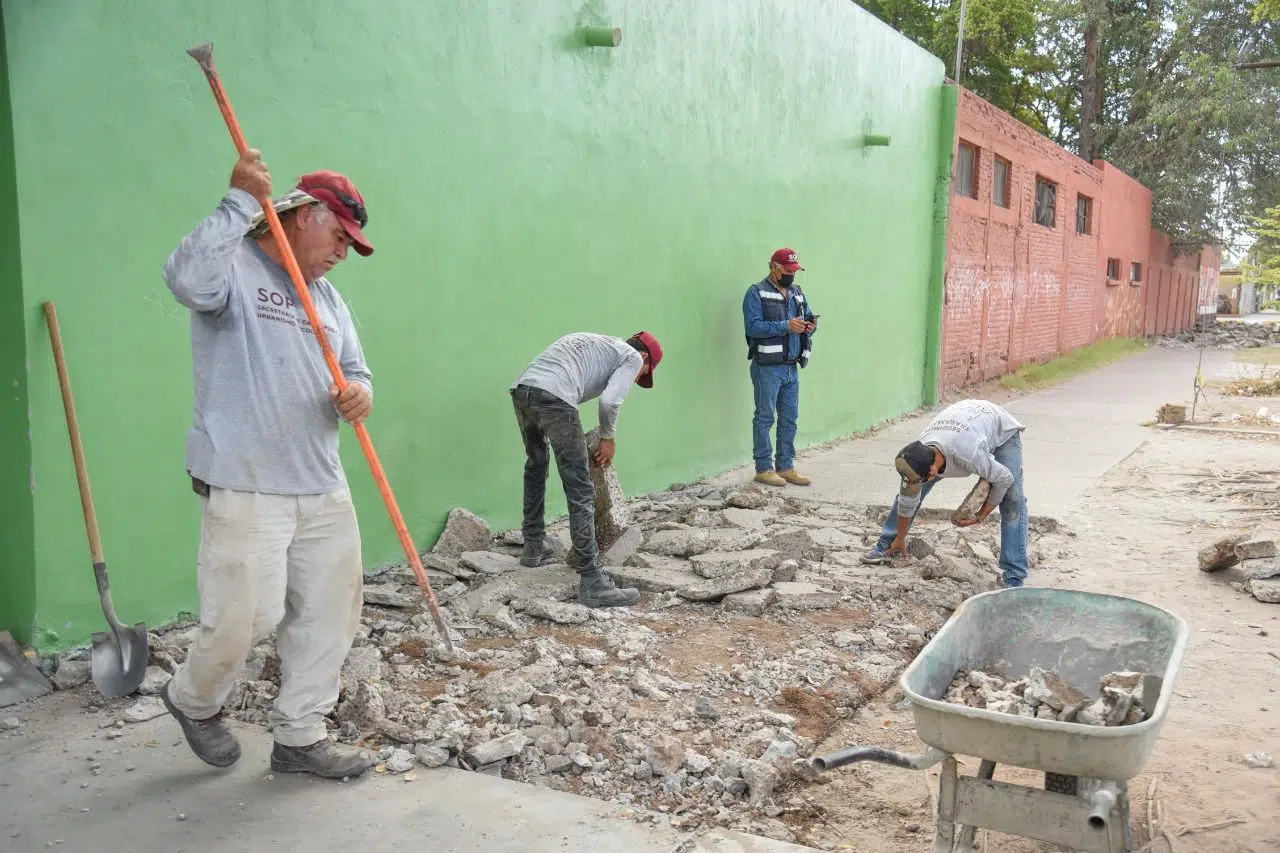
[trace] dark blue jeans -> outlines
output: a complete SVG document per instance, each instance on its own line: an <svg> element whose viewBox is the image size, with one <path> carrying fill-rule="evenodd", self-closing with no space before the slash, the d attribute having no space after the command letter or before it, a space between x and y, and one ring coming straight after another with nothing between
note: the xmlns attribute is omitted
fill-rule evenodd
<svg viewBox="0 0 1280 853"><path fill-rule="evenodd" d="M1014 483L1007 491L999 506L1000 513L1001 539L999 564L1005 586L1021 586L1028 575L1028 514L1023 482L1022 446L1019 433L994 451L993 456L1014 475ZM887 551L897 534L898 500L896 496L876 546L878 550ZM933 480L924 484L921 495L921 507L924 499L937 481Z"/></svg>
<svg viewBox="0 0 1280 853"><path fill-rule="evenodd" d="M589 471L588 449L577 409L544 390L521 385L511 392L517 421L526 451L523 485L523 518L522 531L525 543L537 545L545 541L545 496L549 470L548 444L554 456L568 504L572 550L571 562L580 573L598 569L598 549L595 535L594 490Z"/></svg>
<svg viewBox="0 0 1280 853"><path fill-rule="evenodd" d="M754 390L755 408L753 422L753 456L757 473L773 470L787 470L794 467L795 445L799 405L799 369L797 365L758 365L753 361L749 368ZM776 413L777 421L777 446L776 457L772 446L770 433Z"/></svg>

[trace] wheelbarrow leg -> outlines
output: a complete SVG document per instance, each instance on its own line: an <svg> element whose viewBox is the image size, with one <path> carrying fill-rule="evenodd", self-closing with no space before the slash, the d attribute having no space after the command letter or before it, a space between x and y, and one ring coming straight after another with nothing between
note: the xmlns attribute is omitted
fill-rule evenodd
<svg viewBox="0 0 1280 853"><path fill-rule="evenodd" d="M975 839L976 826L963 825L954 844L954 853L970 853ZM986 780L991 780L994 774L995 762L983 759L975 778Z"/></svg>
<svg viewBox="0 0 1280 853"><path fill-rule="evenodd" d="M953 853L955 837L955 823L957 780L957 762L954 756L949 755L942 764L936 821L937 827L934 853Z"/></svg>

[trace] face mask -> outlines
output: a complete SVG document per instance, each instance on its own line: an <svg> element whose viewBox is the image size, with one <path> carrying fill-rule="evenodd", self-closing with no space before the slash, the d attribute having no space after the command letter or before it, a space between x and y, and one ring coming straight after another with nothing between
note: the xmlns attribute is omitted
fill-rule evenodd
<svg viewBox="0 0 1280 853"><path fill-rule="evenodd" d="M794 281L795 277L794 273L785 273L780 276L779 284L783 287L790 287Z"/></svg>

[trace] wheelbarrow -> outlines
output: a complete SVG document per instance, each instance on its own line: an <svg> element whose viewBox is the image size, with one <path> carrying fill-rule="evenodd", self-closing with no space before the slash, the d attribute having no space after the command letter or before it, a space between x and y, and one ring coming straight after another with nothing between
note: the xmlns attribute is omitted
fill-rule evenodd
<svg viewBox="0 0 1280 853"><path fill-rule="evenodd" d="M1186 621L1165 609L1128 597L1071 590L1021 587L980 594L966 600L905 670L899 683L912 708L917 734L928 748L918 756L874 747L857 747L797 762L797 771L810 776L863 760L922 770L942 763L938 800L935 853L969 853L977 827L1042 841L1083 853L1130 853L1133 847L1127 782L1142 772L1167 716L1174 682L1190 635ZM1143 697L1149 716L1136 724L1108 727L1025 717L955 704L942 699L958 671L976 669L1013 678L1027 674L1034 665L1056 673L1073 686L1097 685L1104 674L1121 671L1144 673ZM1044 790L993 780L997 763L1044 772ZM958 774L957 754L981 759L976 777Z"/></svg>

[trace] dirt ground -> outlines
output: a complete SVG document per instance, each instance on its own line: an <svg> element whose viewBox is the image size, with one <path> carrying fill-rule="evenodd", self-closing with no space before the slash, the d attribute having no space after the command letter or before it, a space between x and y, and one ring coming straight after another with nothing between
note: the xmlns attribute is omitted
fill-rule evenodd
<svg viewBox="0 0 1280 853"><path fill-rule="evenodd" d="M1033 584L1126 594L1171 609L1189 622L1192 635L1175 688L1175 699L1146 772L1130 782L1135 843L1140 849L1150 841L1149 810L1157 839L1150 849L1160 853L1259 853L1280 850L1280 770L1249 768L1242 756L1255 750L1280 755L1280 606L1261 603L1230 585L1241 578L1233 569L1206 575L1195 564L1198 549L1229 533L1254 529L1260 535L1280 534L1275 505L1280 502L1280 442L1178 430L1153 430L1150 440L1088 492L1085 509L1066 521L1079 536L1067 561L1049 556L1033 575ZM932 797L937 795L937 774L864 764L834 772L828 784L809 786L803 793L815 805L790 823L807 825L800 842L868 853L933 850ZM910 710L894 710L892 690L833 731L818 747L818 753L856 744L878 745L919 752ZM976 849L1020 853L1058 849L1026 840L980 832ZM1038 775L1000 767L995 778L1040 787ZM974 773L977 761L966 761L961 772ZM1173 846L1164 838L1162 829L1175 838Z"/></svg>

